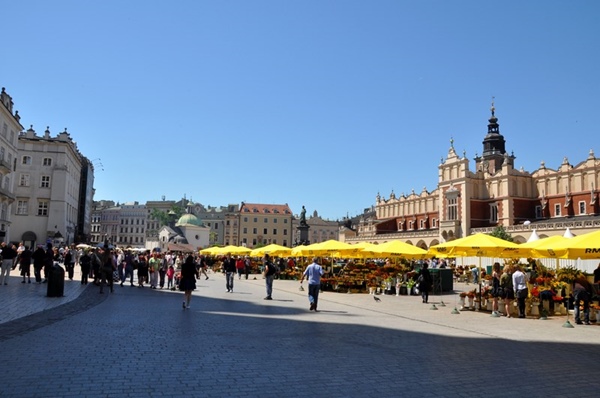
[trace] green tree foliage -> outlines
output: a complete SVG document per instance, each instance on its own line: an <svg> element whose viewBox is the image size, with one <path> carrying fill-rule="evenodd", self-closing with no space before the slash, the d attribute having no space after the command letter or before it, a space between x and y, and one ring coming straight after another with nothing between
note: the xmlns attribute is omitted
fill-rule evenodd
<svg viewBox="0 0 600 398"><path fill-rule="evenodd" d="M172 217L176 220L180 218L184 214L184 209L174 204L168 212L163 211L155 208L150 213L150 217L154 219L159 221L160 226L167 225L172 218Z"/></svg>
<svg viewBox="0 0 600 398"><path fill-rule="evenodd" d="M513 242L513 239L511 235L506 231L504 227L500 225L495 228L489 235L511 242Z"/></svg>

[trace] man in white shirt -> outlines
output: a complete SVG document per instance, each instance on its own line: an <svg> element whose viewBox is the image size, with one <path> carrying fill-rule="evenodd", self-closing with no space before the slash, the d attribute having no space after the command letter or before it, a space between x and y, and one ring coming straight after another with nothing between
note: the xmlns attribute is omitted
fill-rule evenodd
<svg viewBox="0 0 600 398"><path fill-rule="evenodd" d="M512 276L513 286L515 293L515 297L517 298L519 313L519 318L525 318L525 301L528 296L527 279L527 275L522 271L522 267L518 264L515 271Z"/></svg>

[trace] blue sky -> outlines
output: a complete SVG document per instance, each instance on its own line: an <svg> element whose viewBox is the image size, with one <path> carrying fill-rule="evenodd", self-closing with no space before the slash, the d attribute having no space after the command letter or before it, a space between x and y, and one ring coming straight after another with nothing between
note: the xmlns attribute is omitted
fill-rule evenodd
<svg viewBox="0 0 600 398"><path fill-rule="evenodd" d="M436 188L440 158L447 154L452 136L457 152L471 158L481 153L493 96L506 147L516 155L515 167L534 172L542 161L555 170L566 156L573 165L585 159L592 148L599 157L598 137L600 26L600 1L525 1L247 1L64 1L1 1L3 39L0 83L12 97L26 130L31 124L40 136L48 125L53 136L67 128L83 154L96 162L96 198L121 202L187 198L214 207L239 202L288 204L297 215L304 204L309 215L315 210L324 218L335 219L355 215L374 204L378 192L385 196Z"/></svg>

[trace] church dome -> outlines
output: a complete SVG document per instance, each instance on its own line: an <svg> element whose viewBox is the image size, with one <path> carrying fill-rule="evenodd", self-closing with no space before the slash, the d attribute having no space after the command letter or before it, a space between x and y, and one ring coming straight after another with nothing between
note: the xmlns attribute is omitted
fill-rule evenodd
<svg viewBox="0 0 600 398"><path fill-rule="evenodd" d="M183 214L179 219L175 225L178 226L192 225L197 226L203 226L202 222L199 218L192 214Z"/></svg>

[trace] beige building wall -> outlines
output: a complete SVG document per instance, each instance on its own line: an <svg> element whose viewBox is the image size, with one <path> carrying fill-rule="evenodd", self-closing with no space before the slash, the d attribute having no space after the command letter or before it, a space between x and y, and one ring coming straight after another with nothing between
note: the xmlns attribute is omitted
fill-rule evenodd
<svg viewBox="0 0 600 398"><path fill-rule="evenodd" d="M272 243L284 246L291 247L294 237L292 226L293 215L291 210L288 205L248 203L242 202L237 219L239 235L239 245L251 248L258 246L267 245Z"/></svg>
<svg viewBox="0 0 600 398"><path fill-rule="evenodd" d="M69 244L74 242L77 226L81 177L82 169L87 166L68 132L64 131L53 137L47 128L42 136L38 136L32 127L19 135L18 143L19 155L16 166L16 199L15 216L19 221L15 224L14 239L25 240L24 236L31 236L35 235L37 243L45 243L48 239L53 241L55 236L61 236L60 241L55 241L54 244L64 243Z"/></svg>

